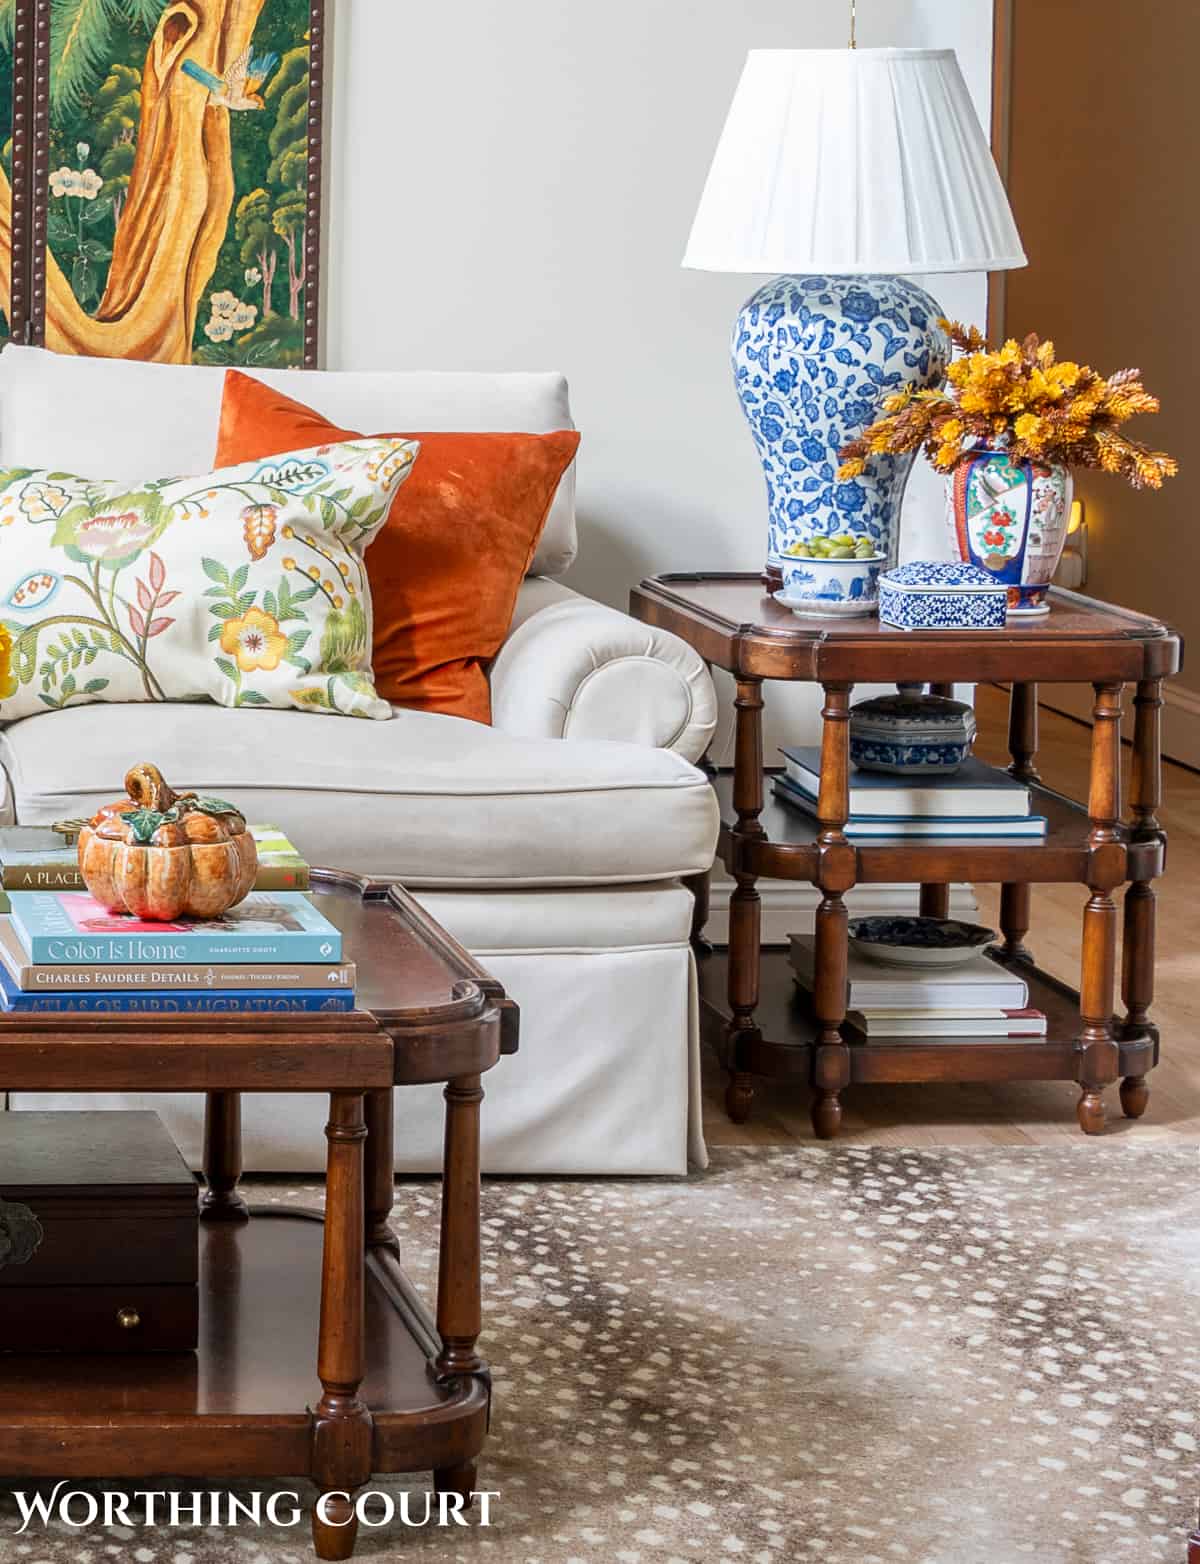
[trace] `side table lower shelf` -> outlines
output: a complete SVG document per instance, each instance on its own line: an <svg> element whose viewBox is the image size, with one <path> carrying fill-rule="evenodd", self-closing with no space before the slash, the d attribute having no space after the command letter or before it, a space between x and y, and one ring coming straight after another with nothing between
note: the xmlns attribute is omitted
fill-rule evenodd
<svg viewBox="0 0 1200 1564"><path fill-rule="evenodd" d="M247 1224L202 1223L198 1352L99 1356L4 1354L0 1362L0 1468L7 1478L45 1475L123 1478L198 1475L228 1479L309 1472L312 1457L313 1417L322 1390L314 1365L324 1229L319 1214L256 1207ZM372 1416L372 1472L450 1471L469 1465L483 1446L488 1415L489 1387L481 1377L463 1377L442 1385L433 1377L432 1358L439 1346L436 1329L388 1250L367 1251L365 1316L366 1370L360 1393Z"/></svg>
<svg viewBox="0 0 1200 1564"><path fill-rule="evenodd" d="M918 1040L849 1041L850 1083L970 1082L1080 1080L1079 997L1076 991L1028 962L1011 963L1011 968L1029 984L1029 1005L1047 1014L1047 1038L1019 1042L998 1038ZM760 1035L742 1035L735 1060L727 1057L726 1029L731 1015L728 999L728 954L723 949L697 954L702 1032L727 1068L752 1075L806 1082L811 1081L816 1024L794 979L786 950L765 948L761 952L760 999L753 1019ZM1149 1094L1143 1078L1158 1062L1158 1036L1153 1029L1125 1038L1120 1020L1115 1020L1123 1112L1131 1118L1144 1114Z"/></svg>

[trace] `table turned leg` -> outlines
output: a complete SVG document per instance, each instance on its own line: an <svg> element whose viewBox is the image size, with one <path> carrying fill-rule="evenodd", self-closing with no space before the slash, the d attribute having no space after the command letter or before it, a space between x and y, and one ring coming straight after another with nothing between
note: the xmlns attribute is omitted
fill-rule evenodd
<svg viewBox="0 0 1200 1564"><path fill-rule="evenodd" d="M710 893L711 871L706 871L700 874L685 877L683 883L693 896L693 914L690 935L690 943L698 955L711 953L712 947L704 935L710 909Z"/></svg>
<svg viewBox="0 0 1200 1564"><path fill-rule="evenodd" d="M364 1102L367 1133L366 1150L366 1193L365 1240L368 1248L386 1248L398 1257L400 1251L399 1240L388 1223L394 1202L394 1093L392 1088L384 1088L366 1093Z"/></svg>
<svg viewBox="0 0 1200 1564"><path fill-rule="evenodd" d="M856 881L856 854L843 833L849 811L849 684L824 685L822 747L818 810L818 859L816 884L823 894L815 918L813 1010L819 1027L814 1047L812 1124L819 1139L833 1139L841 1126L840 1093L850 1079L850 1054L840 1030L846 1014L848 937L845 893Z"/></svg>
<svg viewBox="0 0 1200 1564"><path fill-rule="evenodd" d="M442 1204L437 1296L437 1328L443 1346L434 1367L440 1381L469 1376L488 1378L487 1366L475 1349L482 1323L480 1193L480 1107L484 1094L478 1074L448 1081L444 1093L446 1104ZM475 1463L469 1462L433 1471L435 1490L461 1494L466 1502L475 1487Z"/></svg>
<svg viewBox="0 0 1200 1564"><path fill-rule="evenodd" d="M1033 683L1015 683L1011 686L1008 731L1008 747L1011 759L1007 769L1014 778L1030 786L1041 780L1036 761L1039 738L1038 725L1037 685ZM1000 922L1004 938L1003 953L1006 959L1032 962L1034 957L1024 941L1031 925L1031 887L1025 883L1009 883L1001 887Z"/></svg>
<svg viewBox="0 0 1200 1564"><path fill-rule="evenodd" d="M248 1207L236 1188L242 1172L241 1105L240 1093L235 1091L210 1091L206 1098L203 1163L207 1187L201 1199L201 1216L210 1221L245 1222L249 1216Z"/></svg>
<svg viewBox="0 0 1200 1564"><path fill-rule="evenodd" d="M1080 997L1081 1031L1079 1042L1081 1093L1077 1110L1080 1126L1088 1134L1102 1133L1105 1121L1102 1089L1117 1079L1119 1054L1114 1036L1113 1009L1116 966L1117 914L1111 892L1124 876L1124 855L1118 828L1120 817L1120 754L1121 684L1096 683L1093 712L1092 745L1088 809L1089 821L1087 886L1090 894L1084 911Z"/></svg>
<svg viewBox="0 0 1200 1564"><path fill-rule="evenodd" d="M920 916L943 920L949 917L950 892L949 885L933 883L924 883L920 886L919 909Z"/></svg>
<svg viewBox="0 0 1200 1564"><path fill-rule="evenodd" d="M438 1469L433 1472L433 1484L435 1492L456 1494L461 1498L464 1507L471 1507L474 1494L478 1492L477 1479L477 1463L472 1461L457 1466Z"/></svg>
<svg viewBox="0 0 1200 1564"><path fill-rule="evenodd" d="M729 943L728 996L731 1016L727 1032L727 1050L730 1074L725 1096L726 1112L733 1123L741 1124L748 1119L754 1099L754 1079L750 1073L738 1068L740 1047L756 1038L758 1033L753 1021L759 998L761 931L761 903L754 876L737 873L729 910Z"/></svg>
<svg viewBox="0 0 1200 1564"><path fill-rule="evenodd" d="M1034 784L1041 780L1036 761L1039 739L1037 693L1036 682L1012 683L1010 694L1008 733L1008 747L1011 759L1008 771L1015 778L1028 784Z"/></svg>
<svg viewBox="0 0 1200 1564"><path fill-rule="evenodd" d="M684 877L683 883L692 894L694 900L690 942L697 955L712 954L712 944L703 936L710 912L711 868L699 874ZM717 769L710 759L710 753L706 750L705 754L697 761L697 765L712 782L718 774Z"/></svg>
<svg viewBox="0 0 1200 1564"><path fill-rule="evenodd" d="M1157 1029L1148 1016L1154 993L1156 922L1156 896L1152 881L1140 880L1131 882L1124 896L1122 996L1126 1009L1122 1030L1127 1037L1152 1036L1157 1040ZM1149 680L1138 683L1134 700L1135 722L1131 783L1132 841L1158 841L1165 846L1166 837L1156 814L1162 798L1161 769L1161 680ZM1149 1088L1144 1074L1125 1078L1119 1092L1124 1113L1131 1118L1141 1117L1148 1107Z"/></svg>
<svg viewBox="0 0 1200 1564"><path fill-rule="evenodd" d="M478 1074L448 1081L444 1093L446 1105L437 1308L437 1327L443 1345L435 1366L441 1379L481 1373L486 1367L474 1348L481 1328L480 1147L479 1142L480 1107L484 1094Z"/></svg>
<svg viewBox="0 0 1200 1564"><path fill-rule="evenodd" d="M367 1133L362 1093L338 1092L331 1094L327 1139L326 1202L317 1370L324 1390L313 1417L312 1473L321 1495L312 1517L314 1545L319 1559L347 1560L353 1552L357 1530L353 1493L370 1478L372 1453L372 1419L358 1392L365 1370L364 1242L365 1238L364 1145Z"/></svg>
<svg viewBox="0 0 1200 1564"><path fill-rule="evenodd" d="M725 1039L730 1076L725 1099L726 1113L735 1124L747 1120L754 1100L753 1076L738 1066L742 1047L760 1036L753 1017L758 1005L761 950L761 906L755 876L734 865L735 888L730 901L729 922L728 996L730 1016ZM733 800L737 817L735 831L737 838L763 835L759 818L763 805L763 767L761 717L763 705L761 680L738 680L735 702L735 762Z"/></svg>
<svg viewBox="0 0 1200 1564"><path fill-rule="evenodd" d="M1018 882L1002 884L1000 903L1000 923L1004 941L1002 949L1005 959L1033 962L1032 953L1024 942L1031 924L1031 885Z"/></svg>

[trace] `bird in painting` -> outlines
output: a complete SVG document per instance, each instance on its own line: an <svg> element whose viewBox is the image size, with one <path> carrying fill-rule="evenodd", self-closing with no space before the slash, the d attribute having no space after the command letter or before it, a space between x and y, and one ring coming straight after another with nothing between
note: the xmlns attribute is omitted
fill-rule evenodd
<svg viewBox="0 0 1200 1564"><path fill-rule="evenodd" d="M209 106L227 108L233 111L250 111L263 109L265 105L260 89L277 65L279 57L274 52L254 55L249 47L232 63L223 76L219 76L189 59L183 62L182 72L207 88L209 93Z"/></svg>

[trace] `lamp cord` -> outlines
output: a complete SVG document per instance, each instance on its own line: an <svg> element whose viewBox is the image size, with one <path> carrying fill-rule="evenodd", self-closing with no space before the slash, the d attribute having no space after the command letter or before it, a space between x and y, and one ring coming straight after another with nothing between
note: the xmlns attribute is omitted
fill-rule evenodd
<svg viewBox="0 0 1200 1564"><path fill-rule="evenodd" d="M856 39L856 8L857 0L850 0L850 33L849 48L853 50L857 48Z"/></svg>

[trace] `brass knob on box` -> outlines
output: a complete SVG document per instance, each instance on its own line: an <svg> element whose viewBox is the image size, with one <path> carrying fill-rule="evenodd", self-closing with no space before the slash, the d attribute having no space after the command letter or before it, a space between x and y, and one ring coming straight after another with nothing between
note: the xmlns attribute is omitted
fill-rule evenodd
<svg viewBox="0 0 1200 1564"><path fill-rule="evenodd" d="M129 1330L138 1328L141 1323L140 1315L135 1308L125 1307L118 1310L117 1315L117 1323L123 1329Z"/></svg>

